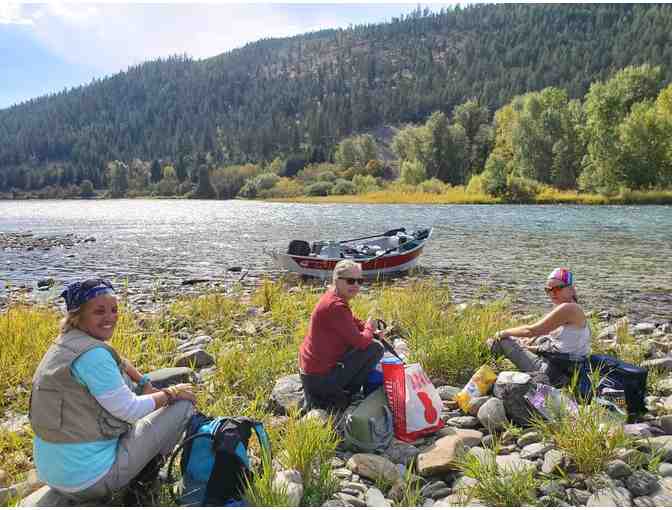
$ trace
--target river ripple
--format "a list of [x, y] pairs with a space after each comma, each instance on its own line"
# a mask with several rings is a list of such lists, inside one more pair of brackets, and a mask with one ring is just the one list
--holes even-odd
[[672, 207], [666, 206], [388, 205], [294, 204], [241, 201], [157, 200], [69, 201], [0, 201], [0, 232], [31, 232], [37, 235], [64, 235], [72, 232], [83, 237], [95, 236], [96, 241], [67, 250], [0, 250], [0, 278], [14, 285], [33, 284], [40, 278], [52, 277], [59, 280], [92, 273], [109, 276], [119, 283], [127, 279], [130, 288], [151, 288], [161, 281], [177, 285], [184, 279], [206, 277], [228, 282], [238, 279], [240, 275], [226, 271], [231, 265], [249, 269], [249, 278], [282, 275], [263, 249], [285, 247], [290, 239], [341, 239], [385, 231], [398, 226], [415, 227], [434, 226], [434, 235], [421, 259], [423, 273], [450, 286], [457, 300], [510, 294], [517, 304], [547, 303], [542, 290], [545, 277], [554, 266], [566, 265], [575, 271], [579, 293], [589, 308], [622, 310], [641, 316], [669, 318], [672, 307]]

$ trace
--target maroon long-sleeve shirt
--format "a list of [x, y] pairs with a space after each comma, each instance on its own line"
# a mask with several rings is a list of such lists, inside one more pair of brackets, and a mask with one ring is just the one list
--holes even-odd
[[332, 289], [323, 294], [312, 312], [308, 331], [300, 347], [299, 354], [300, 367], [304, 373], [314, 375], [326, 375], [333, 369], [347, 351], [352, 348], [362, 350], [367, 348], [372, 341], [374, 331], [372, 327], [354, 316], [346, 301], [339, 297]]

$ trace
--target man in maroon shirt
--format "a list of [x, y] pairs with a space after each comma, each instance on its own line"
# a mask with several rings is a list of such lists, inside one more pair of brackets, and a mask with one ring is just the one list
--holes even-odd
[[299, 358], [300, 371], [307, 408], [316, 407], [329, 407], [342, 408], [349, 404], [351, 395], [360, 391], [367, 380], [368, 373], [381, 360], [384, 350], [382, 344], [374, 339], [375, 327], [371, 319], [364, 322], [355, 317], [349, 307], [349, 301], [357, 295], [363, 280], [361, 266], [351, 260], [342, 260], [336, 265], [333, 275], [333, 285], [322, 296], [312, 312], [308, 331], [300, 347]]

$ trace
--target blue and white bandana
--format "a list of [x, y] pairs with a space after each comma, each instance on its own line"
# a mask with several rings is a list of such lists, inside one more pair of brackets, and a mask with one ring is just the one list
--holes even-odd
[[67, 311], [76, 311], [86, 302], [102, 294], [114, 294], [114, 289], [109, 280], [105, 279], [96, 278], [82, 281], [77, 281], [66, 285], [61, 295], [64, 299], [66, 303], [66, 307]]

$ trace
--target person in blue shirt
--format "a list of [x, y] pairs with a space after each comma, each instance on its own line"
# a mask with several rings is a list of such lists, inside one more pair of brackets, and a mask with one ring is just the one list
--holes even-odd
[[61, 324], [60, 334], [45, 354], [34, 375], [29, 417], [34, 431], [34, 460], [39, 478], [58, 492], [77, 502], [106, 498], [126, 486], [147, 466], [167, 456], [178, 442], [194, 411], [195, 397], [190, 384], [178, 384], [158, 391], [129, 361], [121, 358], [110, 344], [118, 318], [118, 305], [112, 284], [103, 278], [70, 283], [61, 294], [66, 300], [67, 315]]

